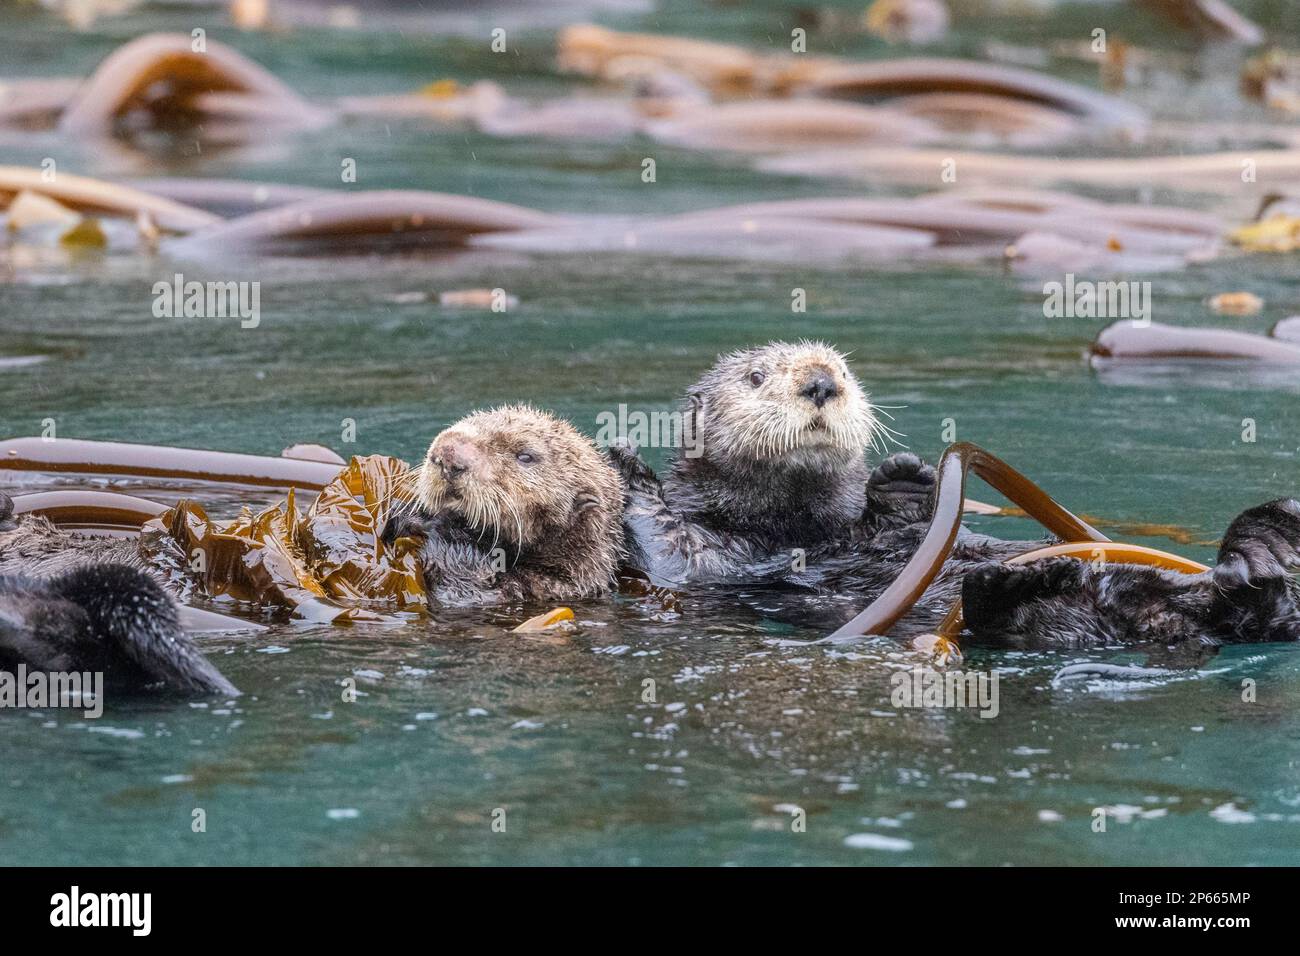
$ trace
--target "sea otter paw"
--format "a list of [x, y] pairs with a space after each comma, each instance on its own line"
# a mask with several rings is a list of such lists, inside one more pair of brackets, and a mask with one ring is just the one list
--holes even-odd
[[975, 634], [1005, 629], [1016, 618], [1018, 610], [1033, 602], [1057, 598], [1076, 592], [1083, 587], [1087, 564], [1071, 558], [1062, 557], [1039, 560], [1023, 565], [1012, 565], [996, 562], [982, 564], [968, 571], [962, 581], [963, 614], [967, 625]]
[[1290, 573], [1300, 568], [1300, 502], [1293, 498], [1276, 500], [1247, 510], [1234, 519], [1225, 534], [1213, 572], [1214, 583], [1222, 591], [1231, 591], [1243, 588], [1261, 588], [1282, 583]]
[[933, 466], [926, 463], [918, 456], [910, 452], [900, 452], [886, 458], [873, 470], [868, 479], [868, 488], [888, 493], [928, 494], [937, 481], [937, 474]]
[[400, 538], [413, 538], [421, 541], [429, 536], [429, 515], [421, 511], [398, 511], [389, 516], [380, 532], [380, 541], [386, 546], [392, 548]]
[[651, 490], [657, 493], [659, 485], [657, 477], [654, 472], [639, 455], [637, 448], [625, 439], [618, 439], [607, 447], [607, 454], [610, 461], [626, 485], [631, 490]]
[[873, 470], [867, 481], [868, 513], [878, 524], [901, 525], [927, 520], [932, 510], [932, 495], [937, 482], [937, 474], [934, 468], [911, 452], [901, 452], [888, 457]]

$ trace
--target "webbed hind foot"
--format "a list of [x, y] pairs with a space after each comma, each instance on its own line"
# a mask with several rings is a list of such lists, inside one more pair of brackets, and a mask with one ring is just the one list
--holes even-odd
[[1280, 499], [1248, 509], [1233, 521], [1225, 534], [1212, 575], [1214, 589], [1213, 612], [1217, 631], [1232, 639], [1248, 641], [1280, 641], [1300, 639], [1300, 610], [1297, 600], [1300, 596], [1291, 575], [1300, 565], [1300, 500]]
[[1265, 589], [1281, 585], [1300, 564], [1300, 502], [1292, 497], [1273, 501], [1247, 510], [1234, 519], [1225, 534], [1213, 572], [1214, 583], [1222, 591], [1231, 591], [1243, 588]]

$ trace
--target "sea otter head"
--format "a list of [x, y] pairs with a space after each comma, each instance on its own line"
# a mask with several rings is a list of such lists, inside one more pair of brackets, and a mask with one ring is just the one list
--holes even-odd
[[429, 513], [458, 515], [470, 529], [503, 546], [519, 559], [553, 554], [572, 565], [590, 562], [593, 568], [606, 567], [611, 578], [617, 564], [621, 525], [622, 491], [618, 477], [595, 445], [562, 419], [526, 405], [510, 405], [472, 413], [441, 432], [431, 443], [416, 486], [416, 498]]
[[688, 394], [688, 412], [692, 414], [700, 453], [713, 463], [768, 464], [837, 468], [860, 459], [884, 429], [861, 386], [838, 351], [820, 342], [802, 341], [798, 343], [776, 342], [723, 355]]

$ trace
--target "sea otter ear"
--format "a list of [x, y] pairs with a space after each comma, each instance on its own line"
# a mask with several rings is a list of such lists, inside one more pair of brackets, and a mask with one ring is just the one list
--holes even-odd
[[688, 403], [688, 407], [687, 412], [691, 417], [696, 426], [701, 422], [704, 414], [706, 403], [704, 393], [700, 391], [692, 391], [687, 395]]
[[576, 514], [582, 514], [593, 509], [599, 509], [601, 505], [600, 499], [594, 490], [590, 489], [582, 489], [575, 495], [573, 509]]
[[688, 407], [685, 414], [689, 416], [689, 431], [692, 436], [698, 435], [703, 425], [706, 401], [702, 391], [691, 391], [687, 397]]

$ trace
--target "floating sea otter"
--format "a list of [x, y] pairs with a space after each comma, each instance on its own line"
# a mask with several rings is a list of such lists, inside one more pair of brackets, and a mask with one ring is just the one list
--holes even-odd
[[[636, 455], [622, 448], [612, 451], [629, 489], [625, 518], [634, 562], [659, 583], [764, 582], [875, 596], [891, 585], [927, 536], [935, 471], [912, 454], [893, 455], [867, 476], [865, 452], [880, 428], [860, 386], [839, 354], [821, 344], [775, 344], [725, 355], [690, 391], [685, 410], [692, 417], [702, 454], [676, 459], [662, 485]], [[1016, 566], [1003, 563], [1034, 546], [961, 532], [946, 562], [919, 602], [924, 612], [963, 597], [967, 627], [978, 637], [1003, 643], [1087, 646], [1116, 642], [1216, 640], [1290, 640], [1300, 638], [1299, 593], [1286, 574], [1300, 562], [1300, 503], [1287, 498], [1246, 511], [1229, 528], [1212, 573], [1188, 574], [1113, 563], [1100, 570], [1065, 557]]]
[[439, 434], [431, 444], [424, 462], [415, 473], [414, 507], [390, 520], [382, 535], [389, 543], [405, 535], [422, 539], [421, 555], [429, 593], [443, 604], [480, 604], [513, 600], [564, 601], [597, 596], [611, 589], [624, 551], [621, 523], [622, 491], [617, 475], [591, 441], [561, 419], [523, 404], [472, 413]]
[[[152, 690], [237, 696], [238, 690], [211, 665], [184, 632], [178, 606], [157, 581], [137, 567], [111, 562], [87, 563], [49, 577], [0, 574], [0, 669], [11, 671], [21, 664], [32, 671], [103, 672], [106, 690], [115, 694]], [[14, 531], [11, 499], [0, 493], [0, 534]]]
[[[171, 573], [191, 555], [204, 554], [203, 575], [250, 597], [259, 588], [298, 603], [305, 617], [364, 620], [368, 616], [332, 605], [306, 566], [298, 568], [294, 556], [304, 542], [337, 589], [362, 598], [367, 584], [410, 599], [423, 598], [423, 589], [412, 588], [398, 537], [418, 537], [425, 589], [440, 605], [572, 600], [600, 595], [612, 587], [623, 553], [620, 478], [594, 445], [563, 420], [524, 405], [472, 413], [434, 439], [424, 465], [414, 471], [383, 469], [391, 497], [413, 493], [409, 507], [386, 525], [383, 542], [396, 553], [390, 560], [357, 563], [349, 555], [346, 537], [363, 533], [368, 510], [352, 498], [361, 466], [355, 460], [321, 495], [347, 510], [324, 514], [314, 537], [284, 542], [268, 538], [266, 548], [208, 524], [202, 513], [181, 505], [155, 519], [150, 545], [120, 537], [86, 537], [57, 527], [41, 514], [14, 515], [13, 501], [0, 494], [0, 666], [104, 672], [110, 690], [129, 692], [158, 687], [178, 692], [236, 694], [237, 690], [208, 663], [182, 630], [181, 612], [163, 584], [179, 589], [193, 579]], [[302, 530], [313, 523], [298, 516], [289, 501], [283, 510], [248, 519], [242, 526], [249, 536], [260, 525]], [[316, 473], [298, 464], [249, 479], [312, 485]], [[197, 454], [201, 460], [236, 467], [244, 457]], [[162, 507], [134, 498], [147, 517]], [[247, 545], [256, 550], [247, 562], [239, 560]]]
[[[304, 515], [291, 497], [256, 514], [247, 509], [231, 522], [213, 522], [196, 504], [185, 499], [170, 509], [143, 499], [99, 492], [59, 492], [21, 497], [18, 517], [0, 527], [0, 574], [55, 576], [90, 564], [123, 563], [152, 573], [179, 595], [194, 588], [265, 606], [292, 609], [297, 616], [315, 620], [376, 620], [375, 606], [467, 605], [513, 601], [571, 600], [598, 595], [612, 586], [622, 553], [622, 491], [617, 474], [594, 445], [563, 420], [527, 406], [516, 405], [470, 414], [435, 437], [424, 464], [414, 469], [385, 455], [353, 459], [347, 466], [176, 449], [153, 449], [93, 442], [21, 440], [8, 443], [3, 467], [158, 476], [320, 490]], [[145, 527], [140, 538], [89, 536], [74, 529], [111, 519], [119, 526]], [[398, 539], [419, 538], [419, 561]]]

